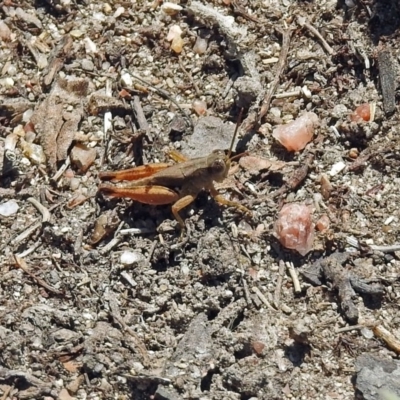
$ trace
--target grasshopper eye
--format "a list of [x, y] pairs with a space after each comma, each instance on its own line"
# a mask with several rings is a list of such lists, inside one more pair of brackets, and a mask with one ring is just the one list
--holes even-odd
[[221, 172], [225, 170], [226, 166], [226, 164], [224, 160], [222, 159], [215, 159], [211, 165], [211, 169], [216, 172]]

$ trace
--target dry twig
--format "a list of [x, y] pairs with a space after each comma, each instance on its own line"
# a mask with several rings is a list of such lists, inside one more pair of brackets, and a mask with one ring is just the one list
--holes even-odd
[[115, 299], [110, 297], [108, 300], [110, 308], [110, 314], [113, 319], [120, 325], [125, 332], [129, 333], [130, 336], [132, 336], [139, 351], [142, 356], [143, 363], [146, 367], [150, 366], [150, 360], [147, 349], [144, 344], [139, 337], [131, 328], [127, 326], [121, 315], [120, 316], [119, 308]]
[[274, 302], [275, 306], [279, 309], [280, 304], [280, 300], [282, 285], [283, 279], [285, 272], [285, 263], [281, 260], [280, 259], [279, 266], [279, 270], [278, 275], [275, 292], [274, 295]]
[[290, 45], [290, 40], [292, 32], [291, 28], [282, 31], [282, 45], [278, 63], [277, 64], [274, 79], [270, 86], [270, 88], [264, 99], [264, 101], [259, 114], [258, 121], [261, 125], [261, 119], [265, 116], [269, 109], [272, 98], [278, 86], [280, 78], [284, 70], [289, 49]]
[[288, 270], [293, 282], [294, 290], [294, 291], [296, 294], [301, 293], [301, 288], [297, 273], [294, 266], [292, 262], [286, 262], [286, 267], [287, 265]]
[[43, 287], [54, 294], [61, 296], [65, 294], [64, 293], [54, 288], [48, 284], [42, 279], [37, 277], [29, 271], [29, 268], [24, 259], [21, 258], [15, 254], [14, 253], [14, 258], [16, 265], [20, 268], [39, 284], [39, 285]]
[[322, 46], [330, 56], [331, 55], [335, 52], [334, 51], [322, 36], [316, 28], [309, 23], [305, 17], [299, 16], [297, 19], [297, 24], [298, 22], [299, 26], [304, 27], [312, 33], [320, 42]]
[[252, 290], [258, 297], [270, 310], [277, 311], [270, 303], [268, 300], [256, 286], [255, 286], [251, 288], [253, 289]]

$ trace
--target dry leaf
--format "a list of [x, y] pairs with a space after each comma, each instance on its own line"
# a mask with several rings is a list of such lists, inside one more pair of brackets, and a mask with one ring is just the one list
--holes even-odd
[[284, 167], [285, 163], [281, 161], [272, 160], [268, 160], [260, 157], [254, 156], [245, 156], [240, 159], [239, 163], [241, 167], [253, 173], [257, 173], [263, 170], [268, 170], [275, 171], [280, 169]]

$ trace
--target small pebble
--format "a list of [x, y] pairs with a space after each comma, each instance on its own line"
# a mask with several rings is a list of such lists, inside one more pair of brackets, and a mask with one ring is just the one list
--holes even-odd
[[121, 82], [123, 86], [128, 87], [132, 87], [133, 85], [133, 80], [130, 74], [126, 72], [125, 72], [121, 74]]
[[70, 155], [72, 164], [82, 173], [85, 173], [93, 163], [95, 160], [97, 152], [94, 148], [89, 148], [82, 144], [78, 144], [73, 147]]
[[110, 4], [106, 3], [103, 6], [103, 12], [106, 14], [110, 14], [112, 12], [112, 8]]
[[342, 161], [335, 163], [332, 167], [330, 173], [329, 171], [329, 175], [333, 177], [334, 176], [341, 172], [346, 166], [346, 164]]
[[365, 327], [363, 328], [362, 328], [360, 332], [361, 332], [362, 336], [367, 339], [372, 339], [374, 336], [373, 331], [370, 329], [366, 327]]
[[6, 217], [8, 217], [16, 213], [18, 213], [17, 212], [19, 208], [18, 204], [13, 200], [10, 200], [6, 202], [1, 204], [0, 205], [0, 215]]
[[161, 7], [162, 11], [166, 14], [171, 16], [174, 15], [175, 15], [180, 12], [183, 8], [183, 7], [177, 4], [170, 2], [165, 2]]
[[93, 71], [95, 68], [94, 64], [91, 60], [87, 59], [84, 59], [81, 64], [83, 70], [89, 71]]
[[121, 6], [122, 7], [118, 7], [113, 16], [115, 17], [113, 18], [118, 18], [120, 16], [125, 12], [125, 8]]
[[74, 30], [70, 31], [70, 35], [74, 38], [79, 38], [83, 36], [84, 36], [85, 32], [81, 31], [83, 30]]
[[0, 21], [0, 39], [6, 42], [10, 41], [12, 32], [11, 31], [4, 21]]
[[70, 189], [73, 191], [75, 191], [79, 188], [80, 184], [80, 179], [76, 178], [72, 178], [70, 181]]
[[319, 119], [315, 113], [311, 112], [307, 112], [295, 120], [284, 125], [280, 125], [276, 126], [272, 134], [273, 137], [278, 141], [289, 151], [299, 151], [305, 148], [306, 145], [313, 139], [315, 127], [319, 124]]
[[204, 101], [196, 99], [196, 100], [193, 101], [192, 106], [197, 115], [202, 116], [200, 115], [205, 115], [207, 111], [207, 105]]
[[193, 52], [197, 54], [203, 54], [206, 52], [208, 44], [208, 40], [199, 36], [198, 36], [196, 40], [195, 44], [193, 48]]
[[88, 37], [87, 37], [83, 39], [83, 40], [85, 47], [86, 54], [96, 54], [97, 52], [97, 47], [95, 43]]
[[127, 250], [128, 251], [124, 251], [121, 255], [120, 260], [123, 265], [131, 265], [138, 262], [142, 259], [142, 255], [140, 254], [142, 253], [129, 251]]

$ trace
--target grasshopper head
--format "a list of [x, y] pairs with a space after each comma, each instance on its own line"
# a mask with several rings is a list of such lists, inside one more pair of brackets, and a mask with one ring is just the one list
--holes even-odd
[[239, 125], [239, 121], [241, 121], [243, 111], [243, 107], [240, 111], [237, 124], [232, 139], [230, 147], [227, 153], [221, 150], [216, 150], [208, 157], [207, 164], [210, 175], [213, 180], [217, 182], [222, 182], [228, 175], [231, 164], [232, 157], [231, 156], [232, 152], [235, 142], [238, 131]]
[[217, 182], [221, 182], [227, 177], [231, 164], [230, 160], [225, 151], [219, 150], [215, 150], [208, 158], [207, 163], [209, 172], [213, 180]]

